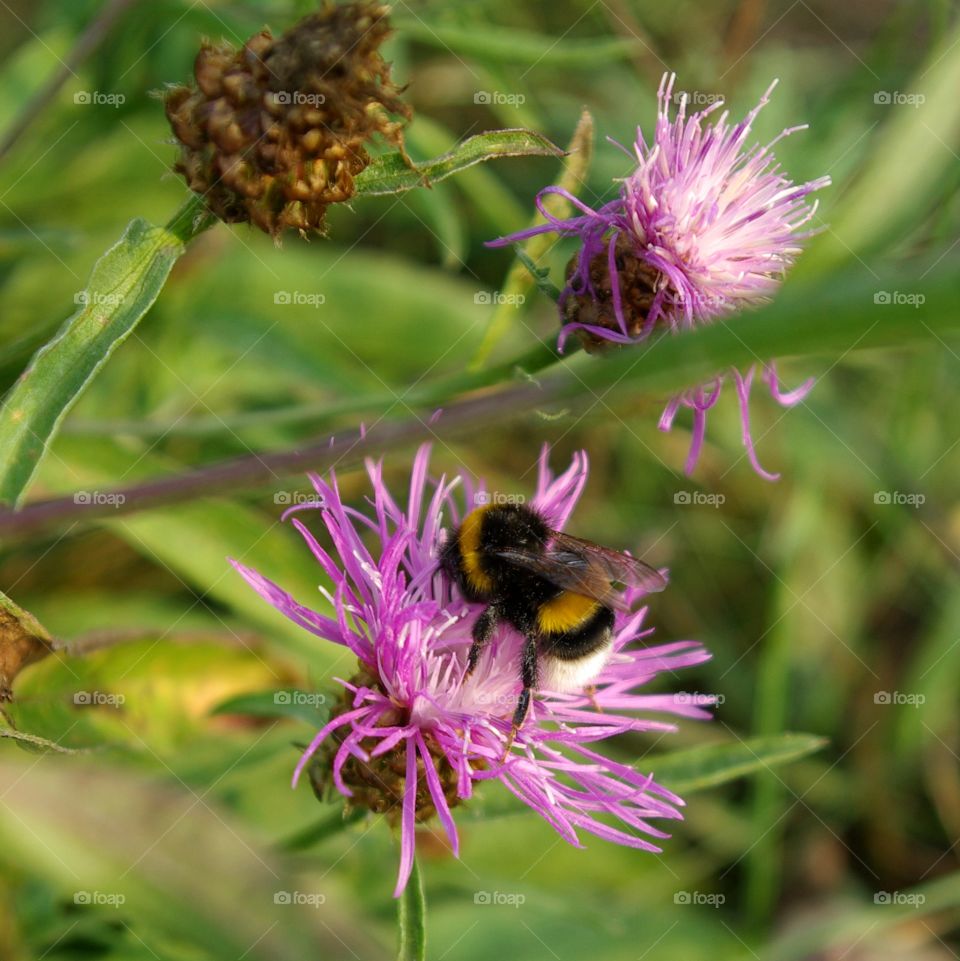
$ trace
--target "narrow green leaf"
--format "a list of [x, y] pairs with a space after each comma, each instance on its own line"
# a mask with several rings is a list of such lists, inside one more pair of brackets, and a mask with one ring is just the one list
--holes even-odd
[[934, 266], [914, 265], [908, 270], [891, 271], [881, 278], [864, 276], [859, 269], [839, 274], [828, 284], [789, 283], [772, 304], [699, 330], [674, 336], [667, 334], [639, 346], [612, 351], [608, 359], [600, 364], [590, 355], [578, 360], [578, 379], [570, 383], [570, 393], [609, 388], [611, 384], [634, 387], [641, 383], [647, 391], [669, 393], [701, 382], [733, 365], [745, 369], [753, 364], [780, 357], [806, 355], [842, 359], [852, 350], [907, 345], [925, 341], [942, 350], [943, 335], [960, 332], [960, 317], [955, 263], [945, 259]]
[[536, 156], [562, 156], [563, 151], [540, 134], [525, 129], [507, 129], [486, 132], [468, 138], [452, 150], [432, 160], [410, 166], [398, 152], [389, 153], [372, 162], [355, 180], [356, 196], [374, 196], [394, 194], [441, 181], [452, 175], [482, 162], [501, 157]]
[[422, 878], [416, 858], [414, 858], [411, 875], [398, 903], [399, 944], [398, 961], [424, 961], [426, 954], [426, 904]]
[[184, 250], [187, 240], [208, 222], [199, 209], [197, 200], [190, 200], [167, 227], [158, 227], [138, 218], [131, 222], [118, 242], [96, 263], [85, 291], [77, 293], [78, 310], [65, 322], [59, 333], [36, 354], [0, 408], [0, 502], [14, 505], [20, 500], [60, 422], [113, 352], [129, 335], [159, 295], [173, 265]]
[[914, 78], [908, 93], [877, 89], [873, 106], [880, 126], [869, 154], [870, 162], [828, 216], [831, 228], [821, 235], [797, 267], [803, 273], [826, 270], [846, 260], [889, 246], [891, 239], [902, 235], [916, 224], [918, 216], [933, 207], [943, 195], [945, 179], [957, 168], [957, 142], [960, 137], [960, 58], [953, 52], [960, 40], [960, 25], [930, 52], [925, 68]]
[[322, 694], [290, 688], [272, 691], [260, 691], [234, 696], [215, 706], [211, 713], [215, 715], [228, 714], [242, 714], [259, 717], [276, 718], [289, 718], [305, 722], [313, 727], [318, 728], [324, 724], [329, 714], [328, 698]]
[[439, 48], [476, 57], [507, 62], [589, 67], [630, 56], [643, 48], [639, 41], [631, 38], [604, 37], [596, 39], [560, 40], [551, 36], [515, 29], [492, 29], [477, 25], [457, 26], [425, 23], [421, 18], [395, 18], [395, 24], [405, 35]]
[[[784, 734], [775, 736], [747, 739], [730, 744], [710, 745], [650, 757], [650, 766], [658, 782], [681, 795], [711, 787], [760, 771], [798, 759], [821, 749], [827, 743], [826, 739], [808, 734]], [[636, 766], [641, 770], [645, 769], [645, 758]]]

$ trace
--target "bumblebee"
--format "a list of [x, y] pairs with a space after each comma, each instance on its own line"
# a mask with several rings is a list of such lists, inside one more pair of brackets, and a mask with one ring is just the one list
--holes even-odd
[[439, 564], [468, 600], [487, 604], [474, 623], [466, 673], [473, 673], [482, 651], [501, 622], [509, 624], [525, 638], [520, 665], [522, 688], [514, 713], [508, 749], [526, 717], [532, 691], [540, 687], [561, 691], [581, 690], [600, 673], [610, 653], [616, 610], [628, 610], [617, 585], [640, 587], [651, 593], [666, 587], [666, 577], [636, 558], [551, 529], [542, 515], [526, 505], [497, 503], [480, 506], [467, 515], [443, 548]]

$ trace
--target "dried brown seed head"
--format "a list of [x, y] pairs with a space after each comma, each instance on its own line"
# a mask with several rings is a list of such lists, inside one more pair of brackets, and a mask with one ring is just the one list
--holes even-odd
[[239, 50], [229, 45], [203, 43], [194, 63], [195, 86], [174, 86], [165, 97], [165, 110], [181, 149], [175, 168], [193, 191], [202, 194], [214, 215], [227, 222], [250, 222], [277, 238], [285, 228], [323, 232], [327, 206], [349, 200], [355, 192], [354, 179], [371, 161], [365, 146], [377, 135], [403, 151], [402, 121], [390, 117], [410, 118], [411, 110], [399, 97], [401, 90], [390, 78], [390, 67], [378, 50], [390, 32], [386, 6], [367, 0], [339, 5], [331, 4], [305, 18], [276, 40], [266, 30], [251, 37]]

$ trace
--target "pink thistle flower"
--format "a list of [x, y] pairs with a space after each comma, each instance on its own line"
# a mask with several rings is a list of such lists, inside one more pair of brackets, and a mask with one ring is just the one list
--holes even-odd
[[[360, 661], [358, 674], [340, 682], [345, 695], [303, 754], [293, 774], [294, 786], [308, 765], [322, 768], [321, 778], [353, 802], [383, 813], [400, 828], [401, 854], [395, 896], [405, 888], [413, 862], [416, 823], [437, 815], [457, 855], [459, 838], [450, 808], [470, 798], [475, 782], [495, 779], [542, 817], [569, 843], [581, 847], [578, 830], [643, 850], [660, 851], [652, 840], [669, 837], [650, 821], [680, 818], [681, 799], [654, 781], [651, 773], [610, 759], [593, 749], [598, 742], [628, 731], [672, 731], [674, 724], [645, 716], [653, 712], [701, 718], [710, 714], [681, 695], [643, 693], [638, 690], [658, 676], [710, 659], [703, 647], [692, 640], [645, 647], [652, 629], [643, 627], [647, 608], [617, 615], [612, 655], [589, 693], [536, 690], [526, 721], [506, 755], [513, 711], [521, 688], [518, 667], [522, 636], [501, 624], [471, 676], [465, 676], [472, 624], [484, 605], [466, 602], [437, 565], [448, 526], [457, 525], [462, 513], [453, 493], [460, 487], [469, 510], [486, 497], [482, 484], [464, 475], [428, 481], [429, 447], [421, 448], [414, 459], [406, 505], [401, 507], [384, 484], [381, 464], [367, 462], [374, 497], [366, 513], [344, 505], [335, 479], [310, 475], [318, 500], [291, 508], [283, 516], [317, 509], [332, 542], [332, 552], [324, 549], [299, 517], [292, 519], [332, 586], [320, 589], [334, 608], [333, 618], [313, 611], [252, 569], [230, 561], [252, 587], [272, 605], [312, 634], [347, 648]], [[563, 475], [552, 476], [544, 447], [533, 505], [560, 530], [573, 510], [587, 479], [587, 456], [580, 452]], [[633, 590], [626, 599], [637, 602], [640, 590]]]
[[[727, 110], [709, 124], [706, 119], [723, 105], [721, 100], [687, 116], [687, 94], [680, 95], [676, 118], [668, 115], [676, 75], [664, 75], [658, 93], [658, 117], [651, 145], [638, 127], [634, 151], [637, 168], [622, 181], [619, 197], [595, 210], [560, 188], [547, 186], [537, 197], [537, 207], [548, 222], [490, 243], [497, 247], [546, 232], [578, 237], [582, 246], [568, 269], [568, 280], [558, 302], [563, 320], [559, 348], [575, 332], [589, 349], [640, 342], [657, 329], [688, 330], [769, 300], [813, 230], [800, 230], [813, 218], [818, 203], [808, 203], [808, 195], [831, 184], [828, 176], [797, 185], [782, 171], [771, 150], [778, 141], [806, 126], [789, 127], [767, 145], [747, 145], [753, 122], [768, 101], [776, 80], [742, 122], [731, 124]], [[692, 474], [702, 448], [707, 412], [718, 401], [724, 377], [722, 373], [710, 384], [682, 392], [668, 402], [658, 427], [669, 431], [680, 406], [693, 411], [693, 436], [685, 471]], [[756, 367], [731, 373], [736, 383], [745, 447], [752, 467], [767, 480], [778, 479], [759, 464], [751, 437], [748, 402]], [[813, 387], [812, 378], [793, 391], [780, 391], [774, 362], [760, 364], [775, 401], [788, 408], [802, 401]], [[544, 209], [544, 196], [558, 192], [581, 212], [576, 216], [560, 220]]]

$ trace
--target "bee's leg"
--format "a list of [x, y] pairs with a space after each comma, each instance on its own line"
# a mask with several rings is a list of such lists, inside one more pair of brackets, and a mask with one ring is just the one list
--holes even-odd
[[468, 655], [465, 677], [469, 677], [473, 673], [483, 649], [491, 637], [500, 619], [498, 610], [493, 604], [483, 610], [474, 623], [472, 630], [472, 636], [473, 640]]
[[585, 686], [583, 690], [585, 695], [590, 701], [594, 709], [599, 713], [603, 713], [603, 710], [601, 706], [597, 701], [595, 697], [597, 689], [596, 685], [591, 683]]
[[521, 673], [522, 687], [512, 721], [511, 731], [503, 755], [504, 760], [509, 753], [518, 731], [524, 722], [528, 713], [531, 693], [537, 682], [538, 669], [537, 654], [537, 646], [535, 638], [528, 636], [524, 644], [521, 660]]

